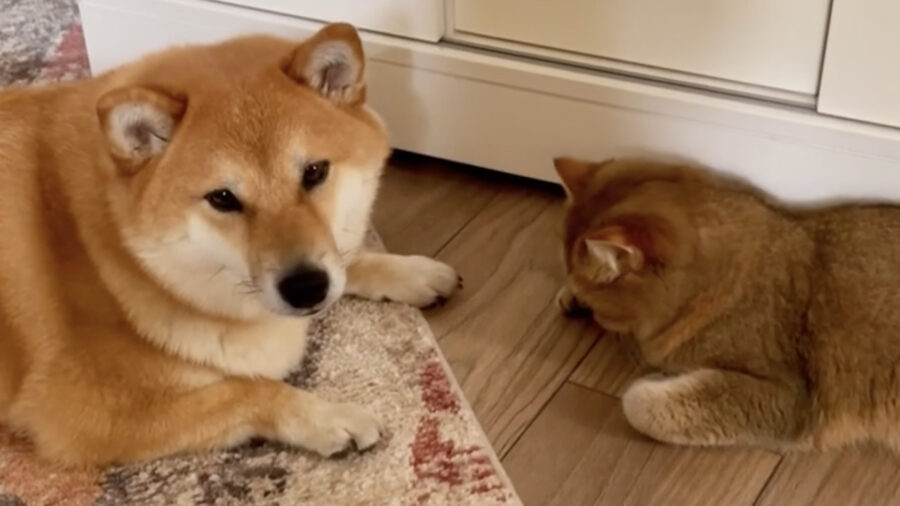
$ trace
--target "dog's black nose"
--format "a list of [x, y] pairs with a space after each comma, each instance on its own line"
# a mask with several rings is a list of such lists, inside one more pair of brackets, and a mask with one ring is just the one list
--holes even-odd
[[326, 298], [330, 282], [328, 274], [320, 269], [308, 266], [301, 266], [290, 273], [279, 282], [277, 288], [282, 298], [292, 307], [298, 309], [311, 308], [322, 302]]

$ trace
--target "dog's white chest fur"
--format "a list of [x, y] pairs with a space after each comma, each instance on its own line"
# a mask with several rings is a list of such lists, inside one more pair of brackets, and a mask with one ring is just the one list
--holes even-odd
[[183, 318], [176, 317], [156, 328], [144, 328], [142, 333], [150, 340], [170, 353], [190, 361], [212, 367], [230, 375], [259, 378], [282, 379], [295, 367], [299, 365], [306, 349], [308, 318], [283, 317], [274, 316], [267, 319], [239, 324], [199, 319], [195, 317]]
[[302, 360], [306, 347], [309, 318], [273, 317], [268, 319], [240, 324], [231, 323], [227, 324], [210, 321], [199, 321], [193, 318], [173, 321], [166, 331], [162, 329], [145, 333], [152, 340], [171, 353], [188, 360], [216, 368], [230, 375], [282, 379]]

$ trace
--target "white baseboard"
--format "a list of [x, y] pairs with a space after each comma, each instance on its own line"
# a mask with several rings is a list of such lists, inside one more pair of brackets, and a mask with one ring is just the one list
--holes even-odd
[[[743, 176], [782, 198], [800, 201], [836, 198], [900, 199], [900, 130], [826, 117], [809, 110], [734, 98], [487, 52], [367, 33], [363, 35], [369, 57], [370, 102], [385, 118], [397, 148], [543, 180], [555, 180], [550, 159], [561, 154], [597, 159], [630, 155], [664, 155], [686, 159]], [[91, 66], [97, 73], [150, 51], [175, 44], [214, 41], [240, 34], [266, 32], [300, 39], [321, 25], [314, 22], [202, 0], [80, 0]]]

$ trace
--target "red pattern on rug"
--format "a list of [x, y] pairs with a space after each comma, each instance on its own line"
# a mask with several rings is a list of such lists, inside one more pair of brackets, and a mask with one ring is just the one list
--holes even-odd
[[[454, 440], [441, 435], [442, 416], [458, 414], [460, 408], [459, 399], [440, 359], [435, 356], [426, 361], [421, 370], [419, 379], [422, 396], [427, 412], [419, 421], [415, 438], [411, 446], [410, 462], [414, 470], [418, 485], [425, 487], [460, 487], [465, 485], [470, 495], [488, 497], [499, 503], [506, 503], [508, 496], [503, 479], [498, 475], [493, 462], [483, 448], [476, 445], [458, 447]], [[418, 496], [418, 504], [427, 505], [432, 496], [430, 492]]]
[[59, 81], [64, 79], [81, 78], [87, 77], [88, 62], [83, 31], [80, 22], [75, 22], [68, 27], [63, 34], [59, 43], [45, 62], [41, 75], [41, 79], [49, 81]]

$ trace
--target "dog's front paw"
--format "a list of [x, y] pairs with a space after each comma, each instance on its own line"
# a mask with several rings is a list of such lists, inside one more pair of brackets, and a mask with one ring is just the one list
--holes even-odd
[[345, 293], [373, 300], [394, 301], [418, 307], [427, 307], [442, 303], [462, 286], [462, 280], [453, 268], [444, 263], [425, 256], [415, 255], [410, 256], [379, 253], [365, 253], [353, 260], [348, 269], [348, 278]]
[[366, 409], [355, 405], [317, 401], [312, 405], [306, 404], [292, 407], [280, 421], [278, 430], [280, 439], [289, 444], [307, 449], [326, 457], [338, 455], [351, 450], [362, 451], [373, 447], [381, 438], [381, 424], [377, 418]]
[[414, 255], [403, 257], [403, 264], [400, 270], [401, 274], [382, 287], [384, 298], [422, 308], [438, 305], [444, 302], [462, 286], [462, 279], [453, 268], [442, 262], [423, 256]]

